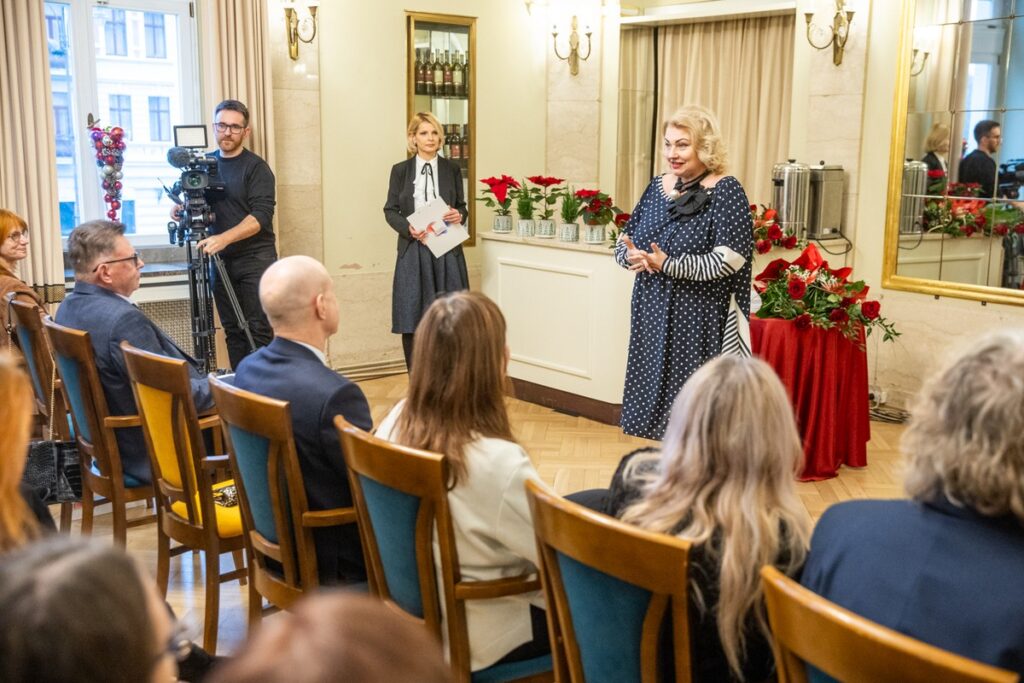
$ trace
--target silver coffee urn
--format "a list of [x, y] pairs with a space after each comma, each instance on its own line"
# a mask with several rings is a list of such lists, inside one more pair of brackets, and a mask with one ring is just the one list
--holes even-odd
[[902, 184], [902, 196], [899, 227], [899, 233], [919, 233], [923, 230], [922, 223], [925, 200], [924, 196], [927, 191], [927, 176], [928, 168], [926, 163], [906, 158], [904, 165]]
[[808, 223], [810, 184], [810, 167], [793, 159], [789, 159], [787, 163], [778, 163], [773, 166], [772, 173], [773, 192], [772, 205], [777, 212], [777, 222], [782, 229], [787, 232], [791, 231], [801, 238], [806, 234]]
[[842, 165], [821, 163], [810, 168], [810, 182], [809, 215], [807, 237], [814, 239], [828, 239], [842, 234], [844, 172]]

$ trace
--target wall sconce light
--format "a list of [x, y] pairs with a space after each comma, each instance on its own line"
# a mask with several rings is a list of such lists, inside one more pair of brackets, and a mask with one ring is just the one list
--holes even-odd
[[299, 4], [290, 1], [284, 5], [285, 18], [289, 52], [289, 56], [293, 61], [298, 59], [299, 40], [310, 44], [317, 34], [317, 11], [319, 2], [313, 1], [306, 6], [307, 11], [300, 16]]
[[[928, 51], [921, 50], [914, 48], [912, 52], [912, 58], [910, 76], [914, 77], [923, 72], [929, 55]], [[919, 54], [922, 58], [918, 61]]]
[[807, 27], [806, 37], [810, 45], [818, 50], [822, 50], [832, 46], [833, 50], [833, 63], [837, 66], [841, 65], [845, 46], [849, 36], [850, 27], [855, 11], [844, 11], [845, 0], [835, 0], [836, 12], [833, 18], [831, 30], [831, 38], [823, 45], [817, 45], [812, 38], [812, 32], [820, 31], [824, 33], [826, 30], [812, 24], [813, 12], [804, 13]]
[[591, 54], [592, 44], [591, 40], [592, 32], [589, 26], [585, 26], [585, 35], [588, 43], [586, 55], [581, 56], [579, 51], [580, 41], [578, 31], [578, 21], [577, 16], [573, 15], [571, 19], [571, 31], [569, 35], [568, 42], [569, 51], [567, 55], [563, 57], [559, 52], [557, 43], [558, 33], [558, 29], [557, 24], [553, 26], [552, 34], [554, 51], [557, 58], [568, 62], [571, 75], [577, 75], [579, 71], [579, 62], [587, 60]]

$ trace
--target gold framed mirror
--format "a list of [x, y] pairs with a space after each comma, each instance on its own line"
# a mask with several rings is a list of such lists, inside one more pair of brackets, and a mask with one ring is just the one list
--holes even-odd
[[888, 288], [999, 303], [1024, 305], [1024, 89], [1024, 14], [1014, 15], [1015, 5], [1023, 0], [903, 0], [892, 128], [882, 284]]

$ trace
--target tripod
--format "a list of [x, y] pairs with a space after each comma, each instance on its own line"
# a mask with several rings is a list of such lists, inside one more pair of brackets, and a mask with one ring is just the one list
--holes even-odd
[[211, 265], [217, 268], [218, 276], [223, 284], [231, 307], [236, 319], [244, 332], [251, 352], [256, 351], [256, 346], [250, 330], [247, 318], [244, 316], [220, 255], [209, 255], [200, 249], [196, 249], [194, 245], [206, 237], [205, 231], [197, 230], [190, 232], [185, 242], [188, 270], [191, 322], [194, 352], [196, 358], [203, 366], [203, 374], [217, 370], [216, 360], [215, 329], [213, 313], [213, 290], [211, 278]]

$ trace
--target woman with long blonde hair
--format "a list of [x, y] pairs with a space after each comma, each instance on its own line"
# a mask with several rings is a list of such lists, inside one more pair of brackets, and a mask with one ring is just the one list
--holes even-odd
[[40, 520], [49, 522], [49, 527], [53, 529], [53, 522], [45, 506], [35, 498], [33, 493], [22, 485], [22, 477], [26, 461], [32, 416], [33, 396], [28, 378], [19, 366], [17, 360], [9, 354], [0, 352], [0, 553], [15, 549], [40, 534]]
[[[536, 572], [537, 559], [536, 542], [524, 486], [527, 479], [539, 479], [527, 455], [512, 435], [505, 399], [507, 355], [505, 319], [495, 303], [482, 294], [464, 291], [439, 298], [429, 307], [417, 329], [407, 398], [396, 406], [379, 427], [376, 435], [403, 445], [441, 453], [447, 457], [451, 474], [448, 495], [462, 579], [489, 580]], [[501, 661], [515, 661], [539, 656], [550, 649], [541, 595], [535, 593], [488, 600], [475, 600], [465, 604], [473, 672]]]
[[758, 359], [722, 355], [703, 366], [687, 381], [674, 404], [660, 454], [638, 453], [621, 470], [621, 480], [613, 483], [612, 500], [621, 499], [615, 488], [632, 490], [635, 501], [620, 514], [623, 521], [690, 541], [691, 615], [694, 638], [693, 681], [763, 680], [771, 674], [773, 662], [759, 576], [760, 567], [771, 563], [792, 576], [801, 568], [807, 547], [808, 518], [796, 495], [794, 481], [803, 453], [786, 391], [770, 367]]

